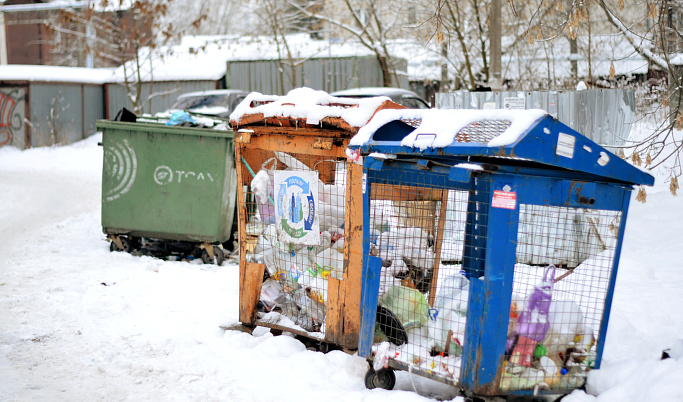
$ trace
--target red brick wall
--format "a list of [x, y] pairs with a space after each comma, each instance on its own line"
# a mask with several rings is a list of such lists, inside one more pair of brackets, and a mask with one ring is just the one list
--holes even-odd
[[[48, 16], [47, 12], [23, 12], [19, 13], [5, 13], [8, 64], [50, 64], [49, 55], [49, 39], [45, 27], [39, 22]], [[31, 0], [7, 0], [4, 5], [29, 4], [43, 3], [43, 1]]]
[[22, 24], [20, 25], [8, 25], [6, 28], [7, 48], [8, 64], [25, 64], [50, 65], [50, 54], [45, 29], [41, 24]]
[[[41, 22], [58, 17], [60, 11], [33, 11], [29, 12], [14, 12], [5, 14], [8, 64], [52, 65], [76, 65], [78, 60], [83, 58], [83, 55], [74, 55], [67, 53], [58, 55], [53, 53], [53, 47], [49, 44], [53, 38], [51, 31]], [[119, 26], [126, 26], [131, 27], [134, 23], [129, 13], [124, 11], [100, 16]], [[115, 67], [119, 64], [109, 59], [95, 57], [95, 67]], [[5, 5], [45, 3], [39, 0], [6, 0]], [[73, 35], [64, 34], [61, 39], [70, 43], [79, 39]], [[147, 26], [139, 27], [147, 36], [151, 36], [151, 27]], [[84, 27], [69, 27], [68, 28], [84, 32]], [[131, 47], [127, 52], [135, 52]]]

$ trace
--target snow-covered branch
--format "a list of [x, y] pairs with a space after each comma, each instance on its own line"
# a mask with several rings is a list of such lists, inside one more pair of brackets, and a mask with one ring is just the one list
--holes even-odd
[[624, 37], [634, 48], [638, 53], [654, 64], [666, 71], [670, 69], [665, 59], [654, 54], [650, 49], [643, 45], [643, 39], [640, 38], [627, 28], [618, 17], [611, 12], [603, 0], [597, 0], [597, 2], [604, 12], [610, 22], [622, 33]]

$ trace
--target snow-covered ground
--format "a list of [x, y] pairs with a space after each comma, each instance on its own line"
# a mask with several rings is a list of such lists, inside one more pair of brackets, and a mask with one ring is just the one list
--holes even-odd
[[[238, 267], [227, 262], [221, 266], [169, 261], [110, 252], [100, 225], [101, 146], [99, 134], [71, 146], [20, 151], [8, 146], [0, 149], [0, 400], [14, 401], [169, 400], [290, 401], [417, 401], [432, 398], [461, 400], [452, 388], [400, 372], [396, 391], [367, 390], [362, 380], [368, 365], [362, 358], [336, 351], [325, 354], [307, 350], [303, 344], [288, 335], [275, 337], [263, 329], [252, 335], [219, 329], [220, 325], [238, 323]], [[683, 401], [683, 358], [660, 361], [661, 351], [683, 336], [683, 258], [679, 247], [683, 240], [683, 200], [669, 195], [666, 182], [649, 189], [647, 204], [632, 202], [602, 369], [589, 374], [588, 393], [577, 391], [563, 401]]]

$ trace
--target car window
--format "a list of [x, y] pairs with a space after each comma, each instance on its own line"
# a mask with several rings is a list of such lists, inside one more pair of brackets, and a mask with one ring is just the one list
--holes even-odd
[[201, 96], [194, 96], [184, 97], [176, 101], [176, 103], [170, 108], [177, 109], [194, 109], [203, 107], [220, 106], [227, 106], [228, 100], [226, 96], [220, 95], [205, 95]]
[[[412, 109], [428, 109], [431, 107], [427, 103], [420, 98], [415, 96], [410, 95], [392, 94], [391, 97], [392, 101]], [[379, 96], [388, 96], [384, 95], [375, 93], [366, 93], [350, 95], [342, 94], [344, 95], [336, 95], [332, 92], [332, 96], [347, 98], [363, 98]]]
[[425, 102], [418, 98], [408, 96], [404, 96], [402, 99], [401, 104], [409, 108], [416, 109], [427, 109], [430, 107]]
[[231, 112], [246, 98], [246, 94], [238, 94], [234, 99], [230, 107], [230, 112]]

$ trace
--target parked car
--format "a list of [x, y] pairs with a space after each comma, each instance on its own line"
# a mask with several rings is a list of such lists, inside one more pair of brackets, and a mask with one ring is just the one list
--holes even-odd
[[247, 91], [231, 89], [225, 90], [212, 90], [186, 93], [180, 95], [176, 101], [165, 114], [169, 112], [169, 115], [175, 111], [184, 110], [189, 112], [218, 117], [227, 119], [238, 104], [248, 95]]
[[429, 104], [415, 93], [406, 89], [383, 87], [363, 87], [361, 88], [355, 88], [331, 93], [330, 95], [337, 97], [358, 98], [381, 96], [387, 96], [393, 101], [409, 108], [418, 109], [426, 109], [430, 108]]

